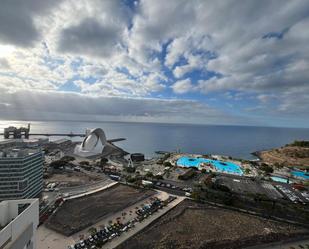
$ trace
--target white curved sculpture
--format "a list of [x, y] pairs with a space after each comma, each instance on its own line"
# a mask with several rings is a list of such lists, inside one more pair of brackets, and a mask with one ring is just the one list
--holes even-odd
[[75, 147], [74, 154], [75, 154], [82, 157], [87, 157], [94, 156], [100, 154], [102, 154], [105, 147], [108, 146], [113, 146], [113, 145], [107, 142], [106, 137], [104, 131], [100, 128], [95, 128], [97, 129], [87, 130], [86, 132], [86, 136], [83, 141], [83, 142]]

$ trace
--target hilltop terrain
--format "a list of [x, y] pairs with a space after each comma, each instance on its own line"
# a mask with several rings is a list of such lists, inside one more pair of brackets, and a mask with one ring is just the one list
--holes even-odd
[[288, 144], [283, 147], [258, 152], [254, 153], [263, 161], [270, 164], [281, 166], [295, 167], [304, 168], [308, 168], [309, 170], [309, 141], [296, 141], [291, 144]]

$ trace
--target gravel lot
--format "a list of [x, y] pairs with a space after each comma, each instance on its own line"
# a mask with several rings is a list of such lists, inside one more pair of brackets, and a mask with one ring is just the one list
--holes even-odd
[[69, 236], [83, 229], [92, 225], [100, 220], [133, 204], [154, 194], [156, 191], [138, 189], [120, 184], [118, 184], [108, 189], [83, 197], [66, 201], [49, 220], [46, 225], [47, 227], [67, 236]]
[[55, 173], [51, 175], [52, 176], [45, 180], [48, 182], [57, 182], [59, 183], [58, 187], [68, 187], [81, 186], [87, 184], [94, 183], [98, 181], [106, 179], [108, 177], [100, 176], [88, 175], [82, 172], [64, 172], [62, 173]]

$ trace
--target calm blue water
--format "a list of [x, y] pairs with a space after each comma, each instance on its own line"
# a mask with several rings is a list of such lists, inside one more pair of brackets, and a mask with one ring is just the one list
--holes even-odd
[[[248, 159], [253, 158], [250, 153], [259, 150], [269, 149], [275, 147], [282, 146], [295, 140], [295, 139], [302, 140], [309, 139], [309, 129], [298, 129], [280, 128], [258, 127], [232, 126], [198, 125], [173, 124], [137, 123], [109, 122], [73, 122], [63, 121], [43, 122], [33, 121], [31, 124], [31, 131], [37, 133], [41, 132], [48, 133], [70, 133], [71, 131], [77, 133], [84, 133], [86, 128], [93, 128], [100, 127], [104, 129], [108, 138], [115, 138], [124, 137], [128, 139], [117, 144], [129, 152], [143, 152], [149, 157], [153, 156], [155, 151], [161, 150], [170, 151], [174, 151], [179, 150], [183, 152], [202, 154], [220, 154], [229, 155], [235, 157]], [[11, 125], [26, 125], [29, 121], [0, 121], [0, 131], [2, 132], [4, 127]], [[74, 138], [75, 141], [81, 138]], [[53, 140], [57, 138], [52, 137]]]
[[229, 162], [222, 162], [218, 160], [213, 160], [202, 158], [194, 158], [186, 157], [182, 157], [177, 160], [177, 165], [185, 167], [193, 167], [198, 168], [201, 163], [209, 163], [213, 165], [216, 169], [216, 170], [221, 172], [230, 173], [234, 174], [243, 175], [243, 173], [240, 166], [236, 164]]
[[[274, 181], [284, 183], [288, 183], [288, 179], [286, 178], [274, 176], [271, 176], [273, 177], [269, 177]], [[290, 183], [293, 181], [289, 181]]]
[[297, 177], [300, 177], [304, 179], [309, 180], [309, 173], [307, 173], [300, 171], [292, 171], [291, 174]]

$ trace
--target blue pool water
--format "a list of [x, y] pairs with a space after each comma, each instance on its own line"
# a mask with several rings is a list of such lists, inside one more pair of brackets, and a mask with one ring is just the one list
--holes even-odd
[[202, 158], [194, 158], [186, 157], [182, 157], [177, 160], [177, 164], [178, 166], [187, 167], [193, 167], [198, 168], [201, 162], [202, 163], [210, 163], [215, 167], [217, 171], [234, 174], [243, 175], [243, 171], [242, 171], [240, 166], [231, 162], [223, 162], [218, 160], [214, 160]]
[[297, 177], [303, 178], [304, 179], [309, 180], [309, 173], [307, 173], [300, 171], [292, 171], [291, 174]]
[[[271, 176], [273, 177], [269, 177], [274, 181], [284, 183], [288, 183], [288, 179], [286, 178], [274, 176]], [[291, 182], [290, 180], [289, 182]]]

